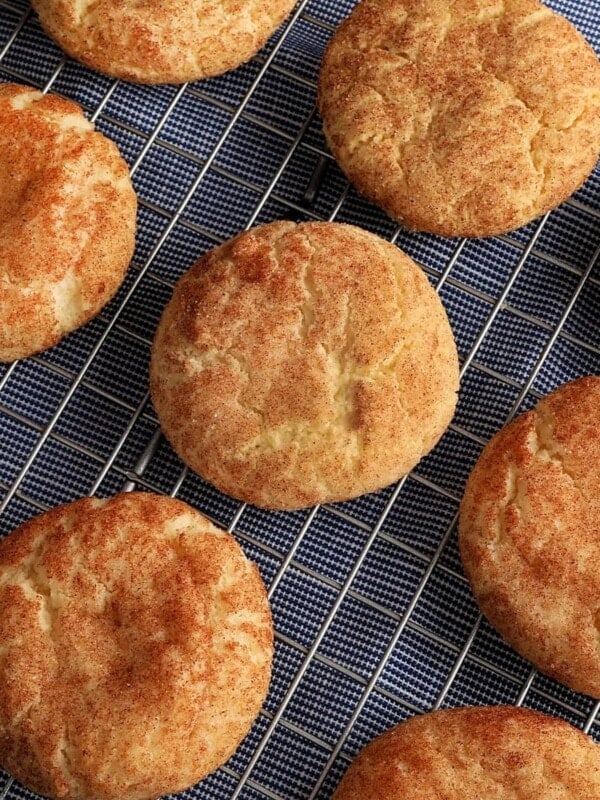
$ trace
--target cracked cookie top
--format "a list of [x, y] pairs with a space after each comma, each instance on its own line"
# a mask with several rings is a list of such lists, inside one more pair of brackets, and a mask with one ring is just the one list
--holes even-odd
[[180, 280], [158, 326], [151, 361], [151, 393], [163, 430], [182, 459], [194, 470], [228, 494], [263, 507], [289, 509], [354, 497], [384, 487], [404, 475], [434, 446], [453, 416], [458, 385], [457, 351], [443, 306], [420, 268], [397, 247], [353, 226], [330, 223], [275, 222], [246, 232], [203, 256]]
[[255, 566], [248, 561], [231, 535], [219, 530], [195, 510], [180, 501], [143, 493], [130, 493], [107, 500], [85, 499], [54, 509], [27, 522], [0, 542], [0, 764], [37, 793], [65, 800], [144, 800], [176, 792], [193, 784], [227, 760], [247, 732], [263, 702], [269, 682], [273, 641], [272, 624], [265, 589]]
[[347, 771], [332, 800], [432, 800], [438, 798], [445, 800], [544, 800], [580, 800], [600, 797], [600, 747], [590, 738], [566, 722], [528, 709], [498, 706], [463, 708], [438, 711], [414, 717], [382, 734], [362, 750]]
[[360, 192], [409, 228], [450, 236], [487, 236], [515, 229], [560, 204], [580, 186], [592, 170], [600, 152], [600, 65], [595, 53], [571, 23], [535, 0], [363, 0], [340, 26], [326, 50], [319, 81], [319, 106], [323, 117], [325, 134], [335, 159]]
[[512, 647], [543, 672], [576, 690], [600, 699], [600, 480], [600, 377], [585, 377], [564, 385], [500, 431], [486, 446], [468, 481], [461, 508], [459, 538], [464, 567], [482, 611]]
[[53, 95], [45, 95], [26, 86], [7, 83], [0, 85], [0, 361], [10, 361], [30, 355], [54, 345], [67, 333], [89, 321], [113, 296], [123, 281], [134, 250], [137, 202], [127, 166], [114, 143], [96, 130], [76, 104]]
[[296, 0], [186, 0], [182, 3], [166, 0], [34, 0], [32, 4], [44, 29], [69, 55], [94, 69], [117, 78], [140, 83], [181, 83], [218, 75], [247, 61], [260, 49], [292, 9]]

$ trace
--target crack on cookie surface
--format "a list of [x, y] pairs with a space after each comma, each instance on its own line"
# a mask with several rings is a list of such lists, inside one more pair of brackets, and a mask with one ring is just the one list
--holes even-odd
[[110, 300], [122, 282], [133, 252], [135, 242], [136, 200], [127, 168], [115, 144], [95, 130], [76, 104], [53, 95], [44, 95], [24, 86], [4, 83], [0, 88], [0, 304], [0, 361], [9, 361], [36, 353], [57, 343], [65, 334], [86, 323]]
[[36, 791], [75, 800], [82, 797], [101, 797], [105, 800], [135, 800], [175, 792], [192, 784], [226, 760], [246, 733], [266, 694], [272, 654], [272, 628], [266, 593], [255, 566], [249, 563], [230, 535], [216, 529], [196, 511], [171, 499], [131, 492], [100, 504], [87, 499], [53, 510], [23, 525], [0, 544], [0, 640], [4, 643], [1, 664], [0, 732], [3, 765]]
[[[534, 0], [528, 0], [529, 14], [524, 15], [524, 3], [474, 4], [477, 8], [458, 14], [462, 3], [437, 0], [419, 4], [414, 0], [364, 0], [334, 34], [325, 55], [319, 83], [319, 102], [326, 136], [335, 158], [359, 191], [409, 227], [447, 235], [485, 236], [513, 229], [556, 206], [583, 183], [597, 159], [600, 139], [600, 66], [591, 48], [573, 27]], [[529, 42], [529, 61], [518, 64], [510, 50], [517, 41]], [[464, 107], [469, 92], [484, 91], [478, 112]], [[511, 102], [521, 104], [529, 119], [511, 122]], [[574, 115], [568, 122], [560, 119], [557, 109], [574, 107]], [[421, 124], [427, 105], [435, 118], [435, 125]], [[544, 51], [550, 40], [554, 49], [550, 62]], [[457, 126], [461, 119], [470, 121], [462, 133]], [[489, 156], [496, 148], [499, 153], [496, 164]], [[563, 74], [553, 66], [564, 62]], [[491, 82], [482, 88], [483, 75]], [[477, 147], [486, 158], [472, 152]], [[536, 135], [544, 129], [545, 139]]]
[[596, 534], [600, 518], [600, 504], [597, 491], [600, 457], [600, 442], [594, 424], [600, 408], [600, 377], [587, 377], [564, 385], [501, 430], [486, 446], [469, 479], [461, 506], [459, 540], [464, 567], [483, 612], [513, 647], [542, 671], [577, 690], [600, 698], [600, 646], [596, 626], [600, 585], [597, 568], [599, 546]]
[[250, 59], [291, 11], [295, 0], [190, 0], [184, 3], [147, 2], [134, 0], [124, 3], [117, 0], [34, 0], [33, 4], [47, 33], [70, 55], [91, 67], [114, 77], [144, 83], [180, 83], [218, 75]]
[[[392, 474], [393, 453], [398, 450], [398, 464], [404, 460], [402, 438], [391, 426], [397, 413], [411, 453], [429, 448], [440, 433], [437, 420], [451, 413], [457, 370], [449, 328], [440, 302], [419, 269], [396, 248], [350, 226], [321, 223], [307, 224], [273, 223], [245, 233], [201, 259], [180, 282], [160, 324], [153, 349], [151, 373], [152, 390], [166, 434], [189, 465], [229, 493], [241, 492], [260, 504], [277, 482], [277, 494], [296, 495], [295, 505], [313, 505], [323, 493], [341, 498], [386, 478], [373, 476], [382, 460], [381, 474]], [[422, 350], [429, 367], [424, 369], [418, 355]], [[390, 452], [380, 453], [382, 435]], [[432, 434], [427, 413], [436, 420]]]

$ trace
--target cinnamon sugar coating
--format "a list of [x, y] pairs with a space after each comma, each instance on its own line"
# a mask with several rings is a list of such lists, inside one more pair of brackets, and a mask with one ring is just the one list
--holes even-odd
[[600, 435], [597, 428], [600, 415], [600, 377], [585, 377], [564, 385], [498, 432], [485, 448], [467, 483], [460, 515], [460, 547], [464, 567], [482, 611], [511, 646], [543, 672], [576, 690], [600, 698], [600, 504]]
[[151, 367], [151, 393], [163, 430], [182, 459], [194, 470], [232, 496], [269, 508], [290, 509], [349, 498], [382, 488], [406, 474], [434, 446], [453, 416], [458, 385], [457, 352], [445, 312], [423, 272], [397, 247], [353, 226], [330, 223], [275, 222], [246, 232], [203, 256], [179, 281], [159, 325], [153, 347]]
[[37, 793], [65, 800], [145, 800], [181, 790], [197, 782], [228, 759], [247, 732], [267, 693], [273, 645], [272, 623], [265, 589], [255, 566], [247, 560], [231, 535], [219, 530], [195, 510], [178, 500], [142, 493], [130, 493], [107, 500], [83, 499], [55, 509], [26, 522], [0, 543], [0, 764]]
[[293, 8], [295, 0], [189, 0], [177, 3], [164, 0], [34, 0], [32, 4], [45, 30], [69, 55], [90, 67], [111, 76], [139, 83], [182, 83], [218, 75], [247, 61], [261, 48]]
[[580, 186], [592, 170], [600, 152], [600, 62], [590, 46], [572, 24], [536, 0], [362, 0], [334, 34], [324, 56], [319, 83], [319, 101], [326, 137], [335, 158], [359, 191], [407, 227], [443, 235], [481, 237], [513, 230], [560, 204]]
[[565, 722], [527, 709], [500, 706], [464, 708], [439, 711], [415, 717], [387, 731], [364, 748], [350, 766], [332, 800], [438, 800], [538, 800], [542, 799], [579, 800], [600, 797], [600, 749], [589, 737]]
[[75, 103], [16, 84], [0, 84], [0, 361], [10, 361], [36, 353], [56, 344], [64, 335], [90, 321], [113, 296], [123, 281], [134, 250], [137, 202], [127, 167], [115, 144], [95, 130]]

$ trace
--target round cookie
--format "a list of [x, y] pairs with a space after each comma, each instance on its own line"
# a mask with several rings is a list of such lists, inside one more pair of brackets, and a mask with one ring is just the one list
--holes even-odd
[[231, 535], [217, 529], [197, 511], [178, 500], [142, 493], [121, 494], [109, 500], [83, 499], [55, 509], [26, 522], [0, 543], [0, 764], [35, 792], [64, 800], [144, 800], [174, 793], [192, 785], [227, 760], [248, 731], [265, 697], [269, 683], [273, 646], [272, 624], [265, 589], [255, 566], [247, 560]]
[[55, 344], [66, 334], [87, 322], [110, 300], [122, 283], [134, 250], [137, 202], [127, 167], [115, 144], [95, 130], [76, 104], [53, 95], [44, 95], [28, 87], [3, 83], [0, 87], [0, 361], [10, 361], [36, 353]]
[[319, 81], [319, 103], [325, 134], [334, 157], [359, 191], [409, 228], [449, 236], [482, 237], [513, 230], [560, 204], [580, 186], [592, 170], [600, 152], [600, 64], [591, 47], [568, 21], [534, 0], [363, 0], [339, 27], [326, 50]]
[[456, 348], [443, 306], [420, 268], [394, 245], [353, 226], [331, 223], [296, 224], [282, 220], [245, 232], [205, 255], [180, 280], [158, 326], [151, 359], [151, 395], [164, 432], [181, 458], [193, 469], [227, 494], [266, 508], [290, 509], [351, 498], [383, 487], [405, 475], [435, 444], [451, 420], [456, 402], [458, 367]]
[[432, 800], [438, 798], [445, 800], [536, 800], [555, 798], [562, 800], [578, 800], [600, 796], [600, 748], [589, 738], [566, 722], [530, 710], [505, 706], [464, 708], [439, 711], [416, 717], [387, 731], [364, 748], [350, 766], [332, 800]]
[[69, 55], [94, 69], [114, 77], [140, 83], [182, 83], [218, 75], [236, 67], [248, 60], [261, 48], [293, 8], [296, 0], [184, 0], [176, 3], [163, 0], [148, 2], [123, 2], [119, 0], [87, 0], [83, 4], [75, 0], [33, 0], [32, 4], [45, 30]]
[[497, 433], [486, 446], [467, 483], [460, 513], [459, 538], [464, 568], [483, 613], [509, 643], [540, 670], [576, 690], [600, 698], [600, 642], [598, 634], [600, 623], [600, 435], [597, 428], [600, 415], [600, 377], [585, 377], [561, 387]]

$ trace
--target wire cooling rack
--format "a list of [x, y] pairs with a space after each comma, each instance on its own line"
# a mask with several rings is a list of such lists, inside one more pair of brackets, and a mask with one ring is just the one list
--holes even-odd
[[[447, 705], [517, 703], [558, 715], [600, 739], [599, 704], [534, 672], [482, 621], [461, 569], [456, 542], [456, 516], [464, 482], [484, 443], [507, 420], [568, 379], [600, 371], [600, 170], [561, 208], [513, 234], [480, 241], [462, 241], [408, 233], [354, 193], [327, 152], [315, 108], [315, 81], [323, 49], [334, 27], [351, 10], [353, 0], [303, 0], [257, 58], [223, 77], [181, 87], [143, 87], [112, 81], [65, 58], [45, 36], [25, 0], [0, 0], [0, 79], [22, 82], [78, 100], [101, 131], [116, 141], [129, 162], [140, 201], [138, 247], [127, 280], [116, 298], [96, 319], [44, 354], [0, 368], [0, 526], [3, 533], [42, 510], [87, 494], [107, 495], [136, 487], [179, 496], [231, 531], [259, 566], [269, 589], [277, 631], [273, 682], [266, 704], [247, 739], [228, 763], [182, 798], [329, 798], [352, 757], [376, 734], [411, 715]], [[176, 279], [203, 252], [249, 225], [279, 218], [335, 220], [355, 223], [398, 244], [423, 266], [449, 312], [461, 357], [462, 385], [456, 418], [439, 444], [408, 478], [383, 491], [350, 502], [293, 513], [266, 512], [232, 501], [186, 470], [162, 438], [148, 396], [147, 366], [154, 329]], [[577, 24], [598, 51], [600, 44], [600, 8], [594, 0], [555, 0], [550, 4]], [[0, 799], [32, 796], [5, 774], [0, 777]]]

